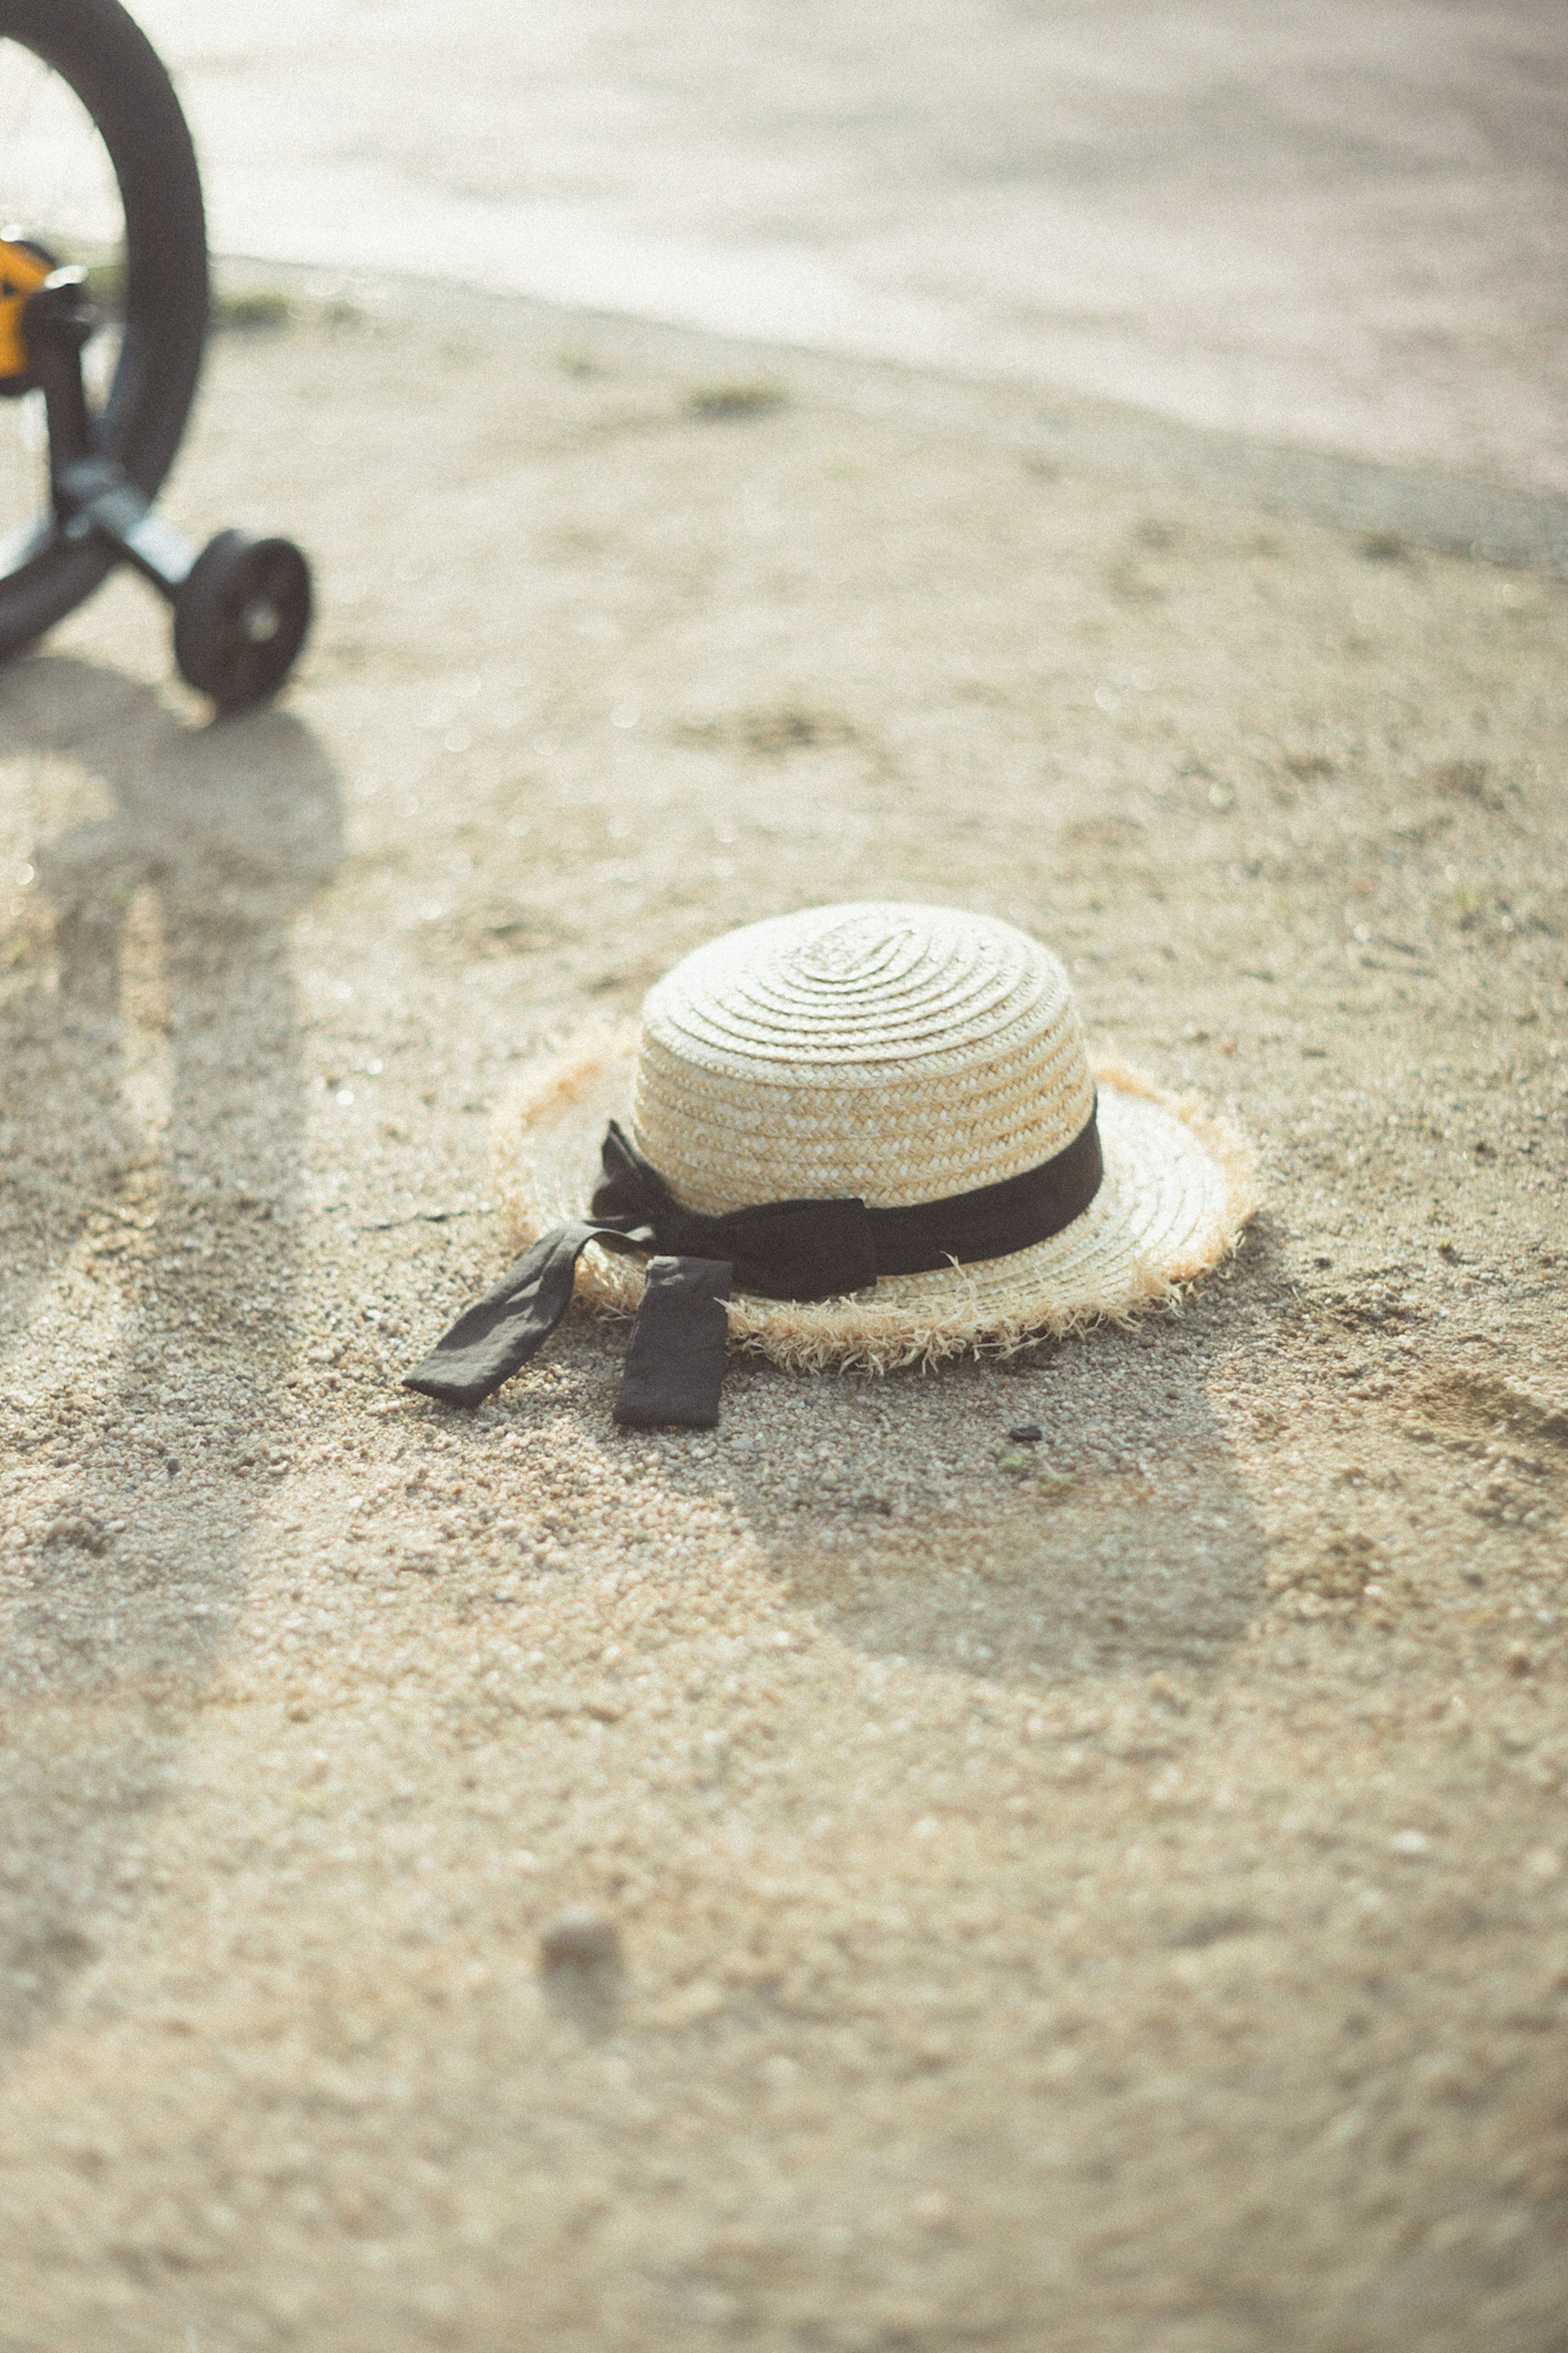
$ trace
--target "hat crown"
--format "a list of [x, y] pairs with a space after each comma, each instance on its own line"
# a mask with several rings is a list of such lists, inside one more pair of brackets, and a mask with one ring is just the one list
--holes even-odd
[[778, 1199], [858, 1197], [876, 1208], [948, 1198], [1026, 1172], [1061, 1152], [1086, 1124], [1095, 1101], [1079, 1018], [1064, 966], [1046, 948], [1009, 923], [963, 910], [894, 902], [854, 902], [765, 921], [729, 934], [689, 955], [650, 990], [644, 1009], [632, 1113], [634, 1141], [687, 1208], [710, 1214]]

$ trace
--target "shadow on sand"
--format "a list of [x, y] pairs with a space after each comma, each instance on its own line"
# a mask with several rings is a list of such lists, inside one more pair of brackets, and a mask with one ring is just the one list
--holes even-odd
[[[710, 1440], [610, 1428], [627, 1327], [574, 1317], [552, 1344], [550, 1378], [531, 1391], [525, 1377], [501, 1395], [512, 1428], [552, 1422], [565, 1404], [610, 1446], [652, 1455], [681, 1493], [711, 1501], [748, 1535], [787, 1598], [838, 1639], [877, 1657], [1028, 1689], [1079, 1689], [1137, 1676], [1199, 1677], [1222, 1666], [1257, 1610], [1267, 1537], [1209, 1389], [1217, 1369], [1233, 1387], [1240, 1353], [1259, 1344], [1288, 1307], [1275, 1246], [1248, 1234], [1237, 1264], [1203, 1285], [1180, 1316], [1154, 1316], [1124, 1332], [1107, 1326], [1065, 1345], [1047, 1344], [1007, 1365], [958, 1361], [925, 1373], [805, 1377], [740, 1358], [727, 1371], [721, 1429]], [[431, 1418], [479, 1462], [494, 1442], [490, 1426], [435, 1407]], [[1010, 1429], [1038, 1423], [1037, 1444], [1009, 1444]], [[549, 1572], [572, 1567], [569, 1541]]]
[[[973, 1363], [884, 1381], [824, 1384], [817, 1399], [817, 1440], [803, 1473], [770, 1477], [767, 1448], [724, 1484], [792, 1598], [837, 1637], [873, 1654], [1040, 1691], [1141, 1674], [1198, 1675], [1221, 1664], [1255, 1612], [1264, 1535], [1205, 1389], [1221, 1322], [1197, 1309], [1177, 1323], [1158, 1319], [1127, 1334], [1106, 1329], [1058, 1350], [1022, 1376]], [[766, 1384], [768, 1418], [800, 1413], [784, 1378], [762, 1373], [735, 1385]], [[1008, 1444], [1009, 1428], [1041, 1426], [1037, 1445]]]
[[0, 1883], [0, 2043], [32, 2031], [71, 1972], [92, 1957], [92, 1919], [136, 1905], [138, 1819], [159, 1801], [173, 1744], [242, 1588], [255, 1482], [212, 1476], [212, 1441], [263, 1449], [287, 1362], [302, 1145], [302, 1086], [288, 929], [298, 909], [336, 874], [342, 855], [341, 796], [332, 765], [307, 727], [282, 712], [192, 729], [149, 690], [77, 659], [41, 657], [7, 671], [0, 708], [0, 764], [37, 877], [14, 915], [0, 980], [0, 1085], [4, 1108], [4, 1271], [0, 1278], [0, 1442], [8, 1464], [0, 1516], [6, 1630], [0, 1668], [7, 1736], [0, 1753], [0, 1799], [9, 1865]]

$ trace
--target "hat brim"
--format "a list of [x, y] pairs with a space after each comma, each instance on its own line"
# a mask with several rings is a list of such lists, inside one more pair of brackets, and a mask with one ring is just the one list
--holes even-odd
[[[789, 1368], [815, 1370], [856, 1366], [879, 1371], [966, 1353], [1006, 1354], [1044, 1335], [1060, 1335], [1173, 1303], [1188, 1285], [1231, 1254], [1256, 1204], [1256, 1155], [1238, 1131], [1117, 1064], [1096, 1069], [1104, 1177], [1093, 1203], [1063, 1231], [1018, 1253], [917, 1275], [883, 1278], [871, 1289], [824, 1303], [788, 1303], [737, 1293], [729, 1305], [730, 1340]], [[553, 1226], [586, 1214], [606, 1121], [629, 1116], [636, 1041], [625, 1039], [542, 1070], [502, 1110], [497, 1128], [497, 1186], [520, 1249]], [[643, 1292], [643, 1261], [591, 1242], [577, 1265], [577, 1295], [603, 1313], [634, 1314]]]

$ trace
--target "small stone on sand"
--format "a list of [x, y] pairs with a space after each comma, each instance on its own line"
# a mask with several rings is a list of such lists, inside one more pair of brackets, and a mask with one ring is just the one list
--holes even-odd
[[541, 1961], [545, 1971], [569, 1968], [609, 1970], [619, 1964], [619, 1938], [613, 1923], [588, 1909], [572, 1909], [559, 1915], [541, 1934]]

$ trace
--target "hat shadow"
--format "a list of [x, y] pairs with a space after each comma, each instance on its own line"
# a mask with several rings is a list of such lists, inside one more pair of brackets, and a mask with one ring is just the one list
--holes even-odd
[[289, 923], [342, 860], [342, 801], [334, 765], [307, 725], [283, 711], [192, 727], [152, 689], [76, 658], [43, 655], [0, 673], [0, 759], [32, 802], [34, 881], [14, 918], [0, 1002], [0, 1092], [6, 1130], [5, 1268], [0, 1272], [0, 1423], [14, 1529], [3, 1694], [13, 1734], [0, 1764], [0, 1810], [22, 1867], [0, 1890], [0, 2046], [33, 2032], [95, 1947], [93, 1921], [142, 1901], [133, 1858], [166, 1778], [168, 1747], [213, 1668], [258, 1518], [253, 1481], [197, 1476], [196, 1449], [261, 1443], [282, 1400], [303, 1146], [300, 1030], [289, 958]]
[[[1199, 1678], [1222, 1665], [1258, 1611], [1268, 1540], [1230, 1437], [1207, 1394], [1215, 1373], [1233, 1389], [1242, 1329], [1252, 1345], [1280, 1302], [1278, 1251], [1246, 1236], [1239, 1259], [1199, 1287], [1178, 1314], [1154, 1313], [1127, 1329], [1105, 1324], [1067, 1342], [1045, 1341], [1006, 1361], [954, 1359], [924, 1372], [795, 1374], [752, 1356], [731, 1359], [718, 1429], [710, 1436], [626, 1430], [614, 1441], [665, 1464], [683, 1494], [715, 1504], [744, 1532], [782, 1598], [837, 1641], [889, 1661], [1037, 1691], [1152, 1674]], [[555, 1358], [589, 1418], [608, 1417], [625, 1350], [626, 1325], [576, 1319], [559, 1335]], [[550, 1406], [515, 1391], [509, 1410], [522, 1419], [560, 1407], [554, 1388]], [[1008, 1432], [1036, 1423], [1042, 1434], [1035, 1443], [1010, 1440]]]
[[[974, 1363], [883, 1379], [822, 1383], [817, 1463], [786, 1490], [748, 1470], [733, 1482], [733, 1498], [794, 1603], [837, 1638], [878, 1657], [1036, 1690], [1158, 1672], [1192, 1677], [1214, 1668], [1241, 1638], [1257, 1605], [1265, 1538], [1233, 1454], [1205, 1397], [1204, 1352], [1190, 1331], [1160, 1321], [1131, 1333], [1101, 1329], [1016, 1370]], [[762, 1378], [746, 1402], [766, 1421], [773, 1384]], [[1009, 1430], [1037, 1423], [1044, 1434], [1033, 1444], [1008, 1441]]]
[[[1225, 1672], [1263, 1605], [1268, 1538], [1232, 1440], [1206, 1394], [1214, 1372], [1230, 1379], [1237, 1341], [1228, 1311], [1246, 1290], [1255, 1311], [1279, 1286], [1263, 1266], [1175, 1317], [1152, 1315], [1130, 1331], [1107, 1325], [1002, 1364], [959, 1359], [924, 1372], [803, 1374], [742, 1358], [726, 1372], [721, 1425], [712, 1434], [607, 1429], [626, 1346], [626, 1324], [574, 1318], [556, 1335], [548, 1385], [521, 1383], [482, 1419], [440, 1405], [424, 1410], [464, 1451], [482, 1458], [493, 1445], [497, 1422], [547, 1427], [565, 1412], [596, 1440], [645, 1458], [647, 1472], [729, 1524], [759, 1575], [743, 1578], [756, 1601], [764, 1580], [792, 1620], [805, 1619], [824, 1639], [891, 1665], [1013, 1692], [1107, 1703], [1140, 1682], [1174, 1708]], [[557, 1537], [529, 1574], [542, 1581], [574, 1571], [571, 1540]], [[1008, 1430], [1037, 1422], [1043, 1434], [1036, 1444], [1009, 1443]]]

